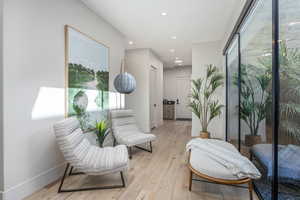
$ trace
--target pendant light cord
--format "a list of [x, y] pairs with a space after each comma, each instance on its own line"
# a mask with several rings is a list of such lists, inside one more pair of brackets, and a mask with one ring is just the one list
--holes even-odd
[[124, 62], [125, 62], [123, 58], [121, 62], [120, 74], [124, 73], [125, 71]]

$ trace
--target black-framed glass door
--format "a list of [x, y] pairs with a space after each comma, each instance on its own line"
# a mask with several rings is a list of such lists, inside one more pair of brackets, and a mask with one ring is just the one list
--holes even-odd
[[227, 79], [226, 96], [226, 139], [235, 145], [245, 155], [251, 157], [254, 163], [263, 174], [262, 178], [254, 182], [256, 190], [261, 199], [300, 199], [300, 100], [300, 1], [296, 0], [248, 0], [228, 42], [224, 50], [226, 57], [226, 75]]
[[228, 50], [227, 55], [227, 73], [226, 77], [227, 81], [227, 90], [226, 88], [227, 96], [227, 134], [228, 132], [226, 139], [238, 149], [239, 149], [239, 110], [238, 112], [239, 104], [239, 93], [238, 80], [240, 60], [239, 57], [239, 37], [237, 34], [236, 36], [232, 42], [232, 43]]
[[300, 199], [300, 110], [297, 109], [300, 108], [300, 36], [300, 0], [279, 0], [278, 3], [278, 29], [279, 45], [278, 49], [279, 63], [279, 68], [280, 88], [279, 92], [280, 104], [279, 102], [280, 110], [280, 120], [279, 125], [277, 153], [278, 159], [278, 166], [277, 170], [278, 182], [278, 199]]

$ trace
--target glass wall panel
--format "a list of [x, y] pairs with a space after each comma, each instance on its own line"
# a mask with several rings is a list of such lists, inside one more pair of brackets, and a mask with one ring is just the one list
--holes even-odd
[[239, 55], [238, 42], [238, 38], [236, 37], [233, 41], [231, 46], [228, 51], [227, 56], [227, 69], [228, 75], [227, 86], [228, 98], [227, 107], [228, 111], [227, 130], [227, 136], [228, 142], [232, 143], [234, 145], [238, 148], [238, 123], [239, 119], [238, 114], [238, 89], [237, 82], [239, 63]]
[[278, 151], [278, 189], [279, 193], [278, 195], [279, 199], [300, 199], [300, 118], [300, 0], [279, 0], [280, 38], [280, 49], [279, 53], [280, 57], [280, 125], [278, 138], [279, 142]]
[[255, 181], [255, 185], [262, 198], [266, 200], [272, 199], [271, 195], [272, 187], [272, 139], [271, 122], [268, 116], [271, 116], [272, 84], [272, 4], [272, 0], [258, 0], [251, 12], [244, 23], [240, 32], [241, 48], [241, 65], [240, 74], [241, 78], [240, 101], [241, 139], [241, 152], [246, 156], [250, 156], [250, 151], [252, 154], [253, 161], [262, 174], [262, 178]]
[[[228, 66], [227, 64], [228, 75], [227, 90], [228, 100], [227, 105], [228, 110], [227, 131], [228, 141], [234, 144], [238, 147], [238, 143], [241, 142], [241, 152], [245, 155], [250, 157], [262, 174], [262, 178], [254, 181], [257, 190], [260, 197], [265, 200], [273, 199], [271, 194], [272, 190], [273, 170], [272, 156], [274, 153], [272, 142], [274, 137], [272, 130], [272, 55], [272, 35], [274, 30], [272, 30], [272, 14], [276, 13], [272, 8], [272, 0], [257, 0], [256, 4], [244, 21], [240, 32], [240, 48], [235, 38], [231, 43], [231, 47], [227, 51]], [[279, 18], [280, 22], [279, 31], [280, 31], [279, 50], [280, 92], [280, 120], [278, 138], [278, 166], [276, 166], [278, 173], [278, 193], [276, 197], [289, 200], [300, 199], [300, 11], [300, 0], [278, 0], [279, 4]], [[236, 79], [240, 67], [240, 79], [241, 81], [240, 94], [238, 89]], [[241, 122], [241, 141], [238, 141], [238, 123]], [[237, 113], [239, 97], [240, 99], [240, 119]], [[241, 62], [239, 67], [238, 56], [239, 50], [241, 53]]]

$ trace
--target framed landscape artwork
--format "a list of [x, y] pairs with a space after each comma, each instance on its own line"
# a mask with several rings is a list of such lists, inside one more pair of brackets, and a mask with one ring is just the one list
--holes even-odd
[[66, 92], [65, 96], [66, 108], [66, 117], [75, 116], [77, 117], [80, 123], [82, 130], [86, 132], [95, 128], [96, 121], [99, 121], [106, 118], [109, 101], [109, 48], [103, 44], [93, 39], [87, 35], [70, 26], [66, 25], [65, 28], [65, 39], [66, 67], [66, 86], [65, 90]]

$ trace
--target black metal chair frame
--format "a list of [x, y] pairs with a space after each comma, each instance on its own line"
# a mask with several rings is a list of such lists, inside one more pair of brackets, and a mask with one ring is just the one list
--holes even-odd
[[141, 150], [151, 153], [152, 153], [152, 143], [150, 140], [149, 145], [150, 149], [147, 149], [136, 145], [134, 146], [128, 147], [129, 155], [129, 159], [132, 159], [132, 148], [134, 147]]
[[[107, 186], [97, 187], [78, 188], [74, 189], [62, 189], [64, 181], [67, 175], [71, 176], [84, 174], [86, 173], [80, 172], [73, 172], [73, 166], [71, 166], [71, 168], [69, 163], [67, 163], [66, 169], [65, 169], [63, 177], [62, 177], [60, 185], [58, 189], [58, 193], [69, 192], [76, 192], [83, 191], [94, 190], [111, 189], [122, 188], [126, 187], [126, 186], [123, 173], [122, 171], [120, 172], [122, 183], [122, 185]], [[70, 167], [69, 174], [68, 173], [68, 171], [69, 169]]]
[[[132, 159], [132, 147], [134, 147], [147, 152], [151, 153], [153, 152], [152, 143], [150, 140], [149, 145], [150, 149], [148, 149], [135, 145], [136, 146], [126, 147], [128, 148], [129, 158], [130, 159]], [[114, 136], [113, 146], [116, 146], [117, 143], [115, 138]]]

